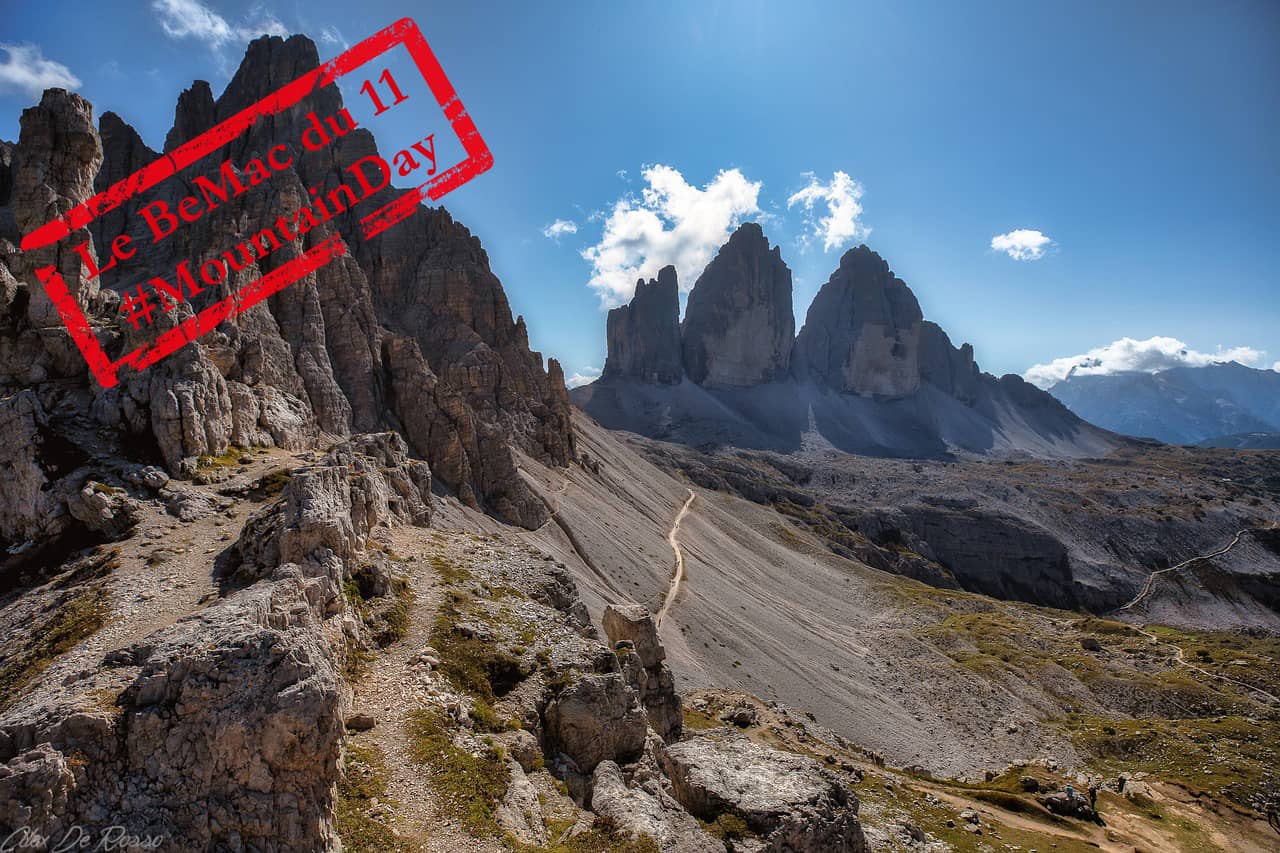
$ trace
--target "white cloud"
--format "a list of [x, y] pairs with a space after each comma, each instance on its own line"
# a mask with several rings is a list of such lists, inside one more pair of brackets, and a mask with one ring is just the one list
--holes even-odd
[[277, 17], [263, 6], [254, 6], [241, 24], [233, 24], [215, 11], [197, 0], [152, 0], [151, 7], [156, 14], [162, 28], [169, 37], [176, 39], [190, 38], [204, 42], [216, 50], [229, 43], [247, 41], [264, 34], [283, 36], [289, 35], [289, 31]]
[[990, 248], [996, 251], [1005, 252], [1010, 257], [1017, 261], [1037, 260], [1043, 257], [1048, 249], [1053, 245], [1052, 239], [1038, 230], [1026, 229], [1016, 229], [1016, 230], [995, 236], [991, 239]]
[[[1046, 364], [1033, 365], [1024, 375], [1025, 380], [1045, 389], [1072, 375], [1099, 375], [1126, 372], [1144, 372], [1153, 373], [1176, 366], [1202, 366], [1219, 362], [1235, 361], [1248, 366], [1262, 366], [1266, 352], [1245, 346], [1226, 348], [1219, 346], [1216, 353], [1205, 353], [1191, 349], [1182, 341], [1169, 337], [1154, 337], [1141, 341], [1126, 337], [1105, 346], [1093, 349], [1081, 355], [1056, 359]], [[1280, 361], [1275, 367], [1280, 370]]]
[[340, 30], [335, 26], [325, 26], [320, 33], [320, 39], [323, 44], [340, 46], [345, 50], [350, 48], [350, 45]]
[[37, 98], [48, 88], [76, 89], [82, 82], [63, 64], [43, 58], [41, 47], [31, 44], [0, 43], [0, 50], [4, 51], [6, 57], [0, 64], [0, 92], [12, 91]]
[[[808, 185], [790, 196], [787, 201], [788, 210], [799, 203], [806, 210], [806, 225], [812, 233], [801, 238], [801, 245], [806, 247], [813, 238], [822, 239], [824, 252], [840, 248], [853, 239], [865, 240], [871, 230], [858, 220], [864, 211], [859, 201], [864, 192], [863, 186], [843, 171], [835, 171], [829, 183], [821, 183], [813, 173], [804, 173], [809, 181]], [[826, 215], [816, 215], [814, 209], [819, 203], [825, 207]]]
[[759, 213], [758, 198], [762, 183], [748, 180], [738, 169], [722, 170], [701, 189], [689, 184], [677, 169], [663, 165], [644, 166], [640, 175], [646, 184], [639, 198], [629, 194], [617, 200], [607, 215], [600, 242], [581, 251], [582, 257], [593, 265], [589, 286], [597, 292], [605, 308], [625, 303], [632, 295], [637, 278], [656, 276], [658, 269], [672, 263], [677, 269], [682, 290], [689, 290], [717, 250], [746, 216]]
[[1272, 370], [1277, 371], [1275, 372], [1280, 372], [1280, 361], [1278, 361], [1272, 366]]
[[598, 379], [601, 373], [601, 369], [594, 367], [585, 367], [582, 371], [574, 373], [565, 379], [567, 388], [574, 388], [588, 384]]
[[575, 234], [578, 230], [576, 223], [571, 220], [556, 219], [550, 224], [544, 227], [542, 231], [543, 236], [558, 242], [561, 237], [567, 234]]

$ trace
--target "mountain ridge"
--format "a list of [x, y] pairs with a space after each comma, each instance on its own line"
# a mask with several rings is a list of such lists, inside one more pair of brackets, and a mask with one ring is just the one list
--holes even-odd
[[1200, 366], [1177, 366], [1154, 372], [1132, 371], [1103, 374], [1073, 374], [1050, 387], [1047, 391], [1083, 418], [1121, 434], [1152, 438], [1168, 443], [1195, 444], [1227, 436], [1253, 432], [1280, 433], [1280, 372], [1254, 368], [1233, 361]]
[[[777, 246], [771, 249], [758, 223], [746, 223], [737, 229], [694, 285], [681, 329], [683, 362], [680, 376], [670, 364], [660, 381], [620, 366], [623, 347], [642, 352], [671, 344], [621, 336], [617, 318], [648, 310], [649, 290], [640, 291], [630, 305], [610, 311], [607, 366], [599, 380], [569, 392], [573, 402], [605, 426], [692, 445], [735, 445], [792, 452], [813, 441], [851, 452], [890, 456], [944, 456], [956, 450], [985, 454], [1023, 451], [1048, 456], [1097, 455], [1114, 446], [1117, 439], [1072, 414], [1053, 397], [1012, 374], [997, 378], [980, 370], [969, 343], [956, 348], [941, 326], [926, 320], [911, 288], [893, 273], [886, 261], [864, 244], [847, 251], [809, 307], [804, 325], [793, 337], [790, 273]], [[663, 328], [670, 328], [674, 306], [668, 301]], [[678, 271], [667, 267], [672, 283]]]

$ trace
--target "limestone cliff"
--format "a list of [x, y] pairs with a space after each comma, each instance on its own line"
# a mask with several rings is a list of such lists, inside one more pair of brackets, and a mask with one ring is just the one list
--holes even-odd
[[[312, 443], [321, 431], [338, 437], [375, 429], [398, 428], [444, 484], [470, 504], [514, 523], [535, 527], [546, 518], [545, 508], [516, 474], [512, 451], [518, 449], [548, 464], [565, 465], [574, 455], [567, 394], [559, 366], [530, 350], [523, 321], [515, 317], [478, 241], [443, 209], [424, 208], [374, 239], [362, 240], [356, 219], [402, 192], [390, 187], [312, 230], [157, 315], [150, 332], [137, 332], [119, 316], [120, 294], [186, 260], [196, 267], [309, 203], [309, 188], [332, 189], [352, 162], [378, 151], [372, 135], [359, 127], [320, 151], [295, 150], [292, 165], [164, 241], [134, 240], [141, 252], [95, 279], [67, 246], [90, 237], [100, 257], [120, 234], [146, 234], [136, 201], [111, 212], [71, 239], [27, 255], [14, 248], [17, 238], [160, 157], [121, 118], [108, 112], [95, 130], [91, 105], [76, 95], [50, 89], [39, 105], [25, 112], [17, 146], [4, 145], [0, 173], [0, 234], [5, 256], [0, 278], [0, 394], [34, 386], [42, 410], [59, 413], [46, 427], [62, 434], [105, 426], [104, 438], [162, 463], [175, 475], [191, 475], [200, 456], [222, 454], [232, 445], [271, 444], [294, 450]], [[118, 387], [97, 388], [34, 274], [36, 268], [56, 264], [112, 358], [284, 264], [335, 233], [343, 235], [348, 253], [141, 373], [123, 372]], [[318, 65], [317, 47], [305, 37], [263, 37], [250, 44], [240, 67], [220, 97], [200, 80], [179, 97], [166, 153]], [[308, 112], [331, 115], [343, 106], [337, 87], [325, 87], [292, 109], [258, 123], [221, 153], [237, 163], [299, 138]], [[221, 158], [197, 165], [156, 189], [148, 199], [175, 199], [198, 174], [215, 178]], [[7, 539], [33, 526], [17, 522], [0, 532]]]
[[633, 378], [641, 381], [668, 384], [678, 383], [683, 378], [677, 276], [675, 267], [668, 265], [660, 270], [656, 279], [638, 281], [632, 301], [627, 305], [610, 310], [607, 320], [607, 339], [608, 353], [602, 375]]
[[863, 245], [845, 253], [837, 269], [812, 302], [796, 343], [796, 361], [802, 373], [833, 388], [860, 395], [892, 398], [909, 396], [919, 390], [922, 312], [914, 295], [903, 281], [895, 276], [881, 257]]
[[785, 378], [790, 362], [794, 330], [791, 274], [776, 246], [771, 250], [759, 224], [747, 223], [738, 228], [698, 278], [690, 294], [682, 328], [685, 371], [693, 381], [708, 388], [744, 388]]

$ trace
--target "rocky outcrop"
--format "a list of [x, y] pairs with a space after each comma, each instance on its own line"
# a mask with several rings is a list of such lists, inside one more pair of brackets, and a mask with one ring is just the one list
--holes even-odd
[[647, 717], [635, 694], [621, 673], [589, 674], [565, 688], [548, 704], [544, 716], [552, 752], [562, 752], [574, 761], [581, 772], [591, 773], [602, 760], [628, 761], [636, 759], [644, 748], [647, 729]]
[[669, 666], [665, 664], [666, 652], [657, 634], [656, 626], [650, 613], [641, 605], [608, 605], [603, 613], [602, 623], [611, 646], [619, 657], [622, 671], [631, 686], [637, 693], [648, 715], [650, 724], [659, 736], [668, 741], [679, 737], [682, 731], [683, 719], [681, 699], [675, 689], [673, 676]]
[[965, 343], [958, 349], [952, 346], [949, 336], [936, 322], [924, 321], [921, 327], [919, 365], [922, 379], [947, 394], [967, 404], [973, 404], [977, 399], [980, 391], [981, 373], [975, 361], [972, 344]]
[[[135, 330], [119, 316], [120, 294], [187, 261], [197, 266], [273, 225], [279, 215], [310, 204], [309, 188], [334, 187], [354, 161], [378, 152], [370, 132], [353, 129], [320, 151], [295, 150], [292, 164], [160, 243], [151, 239], [136, 199], [110, 212], [70, 238], [28, 255], [17, 251], [11, 241], [159, 158], [119, 116], [107, 112], [95, 131], [90, 105], [77, 95], [51, 89], [38, 107], [27, 110], [19, 143], [5, 146], [0, 205], [4, 261], [0, 266], [0, 395], [53, 379], [74, 381], [57, 387], [46, 408], [88, 414], [114, 432], [114, 440], [150, 451], [174, 475], [191, 476], [201, 455], [222, 455], [230, 445], [272, 444], [295, 450], [310, 445], [322, 431], [339, 437], [378, 429], [404, 429], [411, 446], [466, 503], [512, 522], [535, 528], [546, 519], [545, 508], [517, 474], [512, 453], [516, 448], [548, 464], [566, 465], [574, 456], [567, 392], [559, 365], [530, 350], [523, 320], [514, 316], [479, 242], [444, 210], [425, 208], [371, 241], [360, 237], [359, 216], [394, 199], [400, 191], [389, 187], [234, 272], [222, 283], [155, 312], [151, 326]], [[41, 266], [58, 268], [109, 354], [115, 357], [169, 330], [189, 316], [279, 267], [319, 241], [341, 233], [349, 252], [141, 373], [123, 370], [118, 387], [98, 389], [33, 272]], [[315, 44], [299, 36], [258, 38], [220, 97], [200, 80], [181, 94], [164, 151], [172, 150], [319, 64]], [[237, 164], [282, 142], [296, 144], [308, 113], [335, 115], [343, 105], [337, 87], [325, 87], [297, 108], [256, 124], [226, 153]], [[103, 256], [113, 239], [133, 235], [139, 253], [91, 279], [70, 246], [89, 239], [91, 257]], [[176, 206], [177, 196], [199, 175], [217, 180], [216, 163], [199, 164], [150, 192]]]
[[651, 383], [677, 384], [683, 378], [677, 275], [674, 266], [666, 266], [660, 270], [656, 279], [637, 281], [635, 292], [630, 304], [609, 310], [607, 321], [607, 356], [602, 375], [606, 377], [623, 377]]
[[616, 762], [605, 760], [598, 765], [592, 777], [591, 807], [596, 814], [609, 820], [622, 831], [633, 837], [647, 836], [665, 853], [724, 853], [724, 844], [706, 833], [696, 819], [688, 813], [658, 784], [629, 784]]
[[[333, 850], [333, 798], [348, 695], [340, 674], [350, 646], [364, 642], [363, 614], [350, 610], [342, 588], [357, 575], [371, 595], [385, 594], [391, 585], [362, 582], [384, 555], [365, 546], [379, 530], [400, 522], [425, 523], [430, 511], [430, 479], [424, 463], [409, 459], [403, 441], [396, 434], [361, 435], [334, 448], [320, 463], [291, 477], [283, 496], [246, 527], [235, 548], [242, 561], [234, 579], [246, 584], [176, 623], [106, 655], [99, 663], [62, 680], [44, 682], [0, 716], [0, 829], [5, 835], [24, 825], [58, 837], [77, 824], [98, 838], [106, 826], [119, 826], [132, 835], [161, 838], [165, 849]], [[132, 479], [167, 490], [162, 473], [140, 469]]]
[[782, 379], [788, 374], [794, 335], [791, 274], [776, 246], [771, 250], [759, 224], [747, 222], [738, 228], [698, 278], [689, 296], [682, 329], [684, 369], [692, 381], [710, 388], [743, 388]]
[[45, 441], [49, 435], [47, 415], [36, 394], [29, 389], [0, 400], [0, 470], [4, 477], [4, 487], [0, 492], [0, 537], [8, 541], [20, 541], [48, 536], [62, 529], [66, 522], [65, 503], [59, 500], [59, 494], [51, 488], [55, 461], [46, 458]]
[[1075, 581], [1067, 546], [1044, 528], [1009, 514], [983, 510], [974, 501], [933, 497], [922, 502], [864, 513], [855, 521], [860, 532], [877, 544], [903, 547], [941, 566], [965, 589], [1003, 599], [1019, 600], [1066, 609], [1097, 605], [1090, 598], [1091, 593]]
[[857, 797], [811, 758], [758, 745], [743, 736], [727, 735], [723, 737], [706, 735], [686, 740], [661, 750], [660, 761], [670, 780], [676, 798], [692, 815], [708, 821], [727, 813], [738, 815], [761, 840], [758, 850], [834, 853], [841, 851], [860, 853], [866, 846], [858, 816]]
[[820, 289], [806, 315], [806, 321], [796, 340], [796, 362], [803, 374], [843, 392], [885, 398], [906, 397], [920, 388], [920, 340], [923, 316], [918, 303], [907, 285], [893, 274], [885, 260], [864, 245], [846, 252], [828, 282]]

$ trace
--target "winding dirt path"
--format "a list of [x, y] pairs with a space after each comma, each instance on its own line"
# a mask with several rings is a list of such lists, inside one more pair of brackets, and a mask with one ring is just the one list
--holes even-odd
[[[1186, 660], [1184, 650], [1176, 644], [1161, 640], [1158, 636], [1147, 630], [1144, 622], [1143, 626], [1133, 626], [1135, 630], [1151, 642], [1174, 650], [1176, 663], [1202, 675], [1230, 683], [1264, 698], [1270, 702], [1280, 705], [1280, 697], [1267, 691], [1234, 678], [1207, 670]], [[1196, 556], [1170, 567], [1151, 572], [1138, 595], [1131, 601], [1112, 612], [1116, 614], [1132, 609], [1151, 593], [1155, 581], [1158, 576], [1179, 570], [1195, 563], [1224, 555], [1237, 546], [1249, 528], [1238, 530], [1227, 545], [1209, 554]]]
[[1133, 628], [1153, 643], [1171, 648], [1175, 651], [1175, 662], [1198, 673], [1230, 683], [1262, 697], [1273, 703], [1280, 705], [1280, 696], [1276, 695], [1237, 679], [1213, 672], [1186, 661], [1184, 651], [1177, 645], [1159, 639], [1157, 635], [1146, 630], [1142, 626]]
[[1155, 581], [1158, 576], [1179, 570], [1195, 563], [1224, 555], [1233, 549], [1239, 542], [1248, 529], [1238, 530], [1229, 544], [1215, 552], [1208, 554], [1196, 556], [1170, 567], [1151, 572], [1147, 578], [1142, 589], [1137, 596], [1129, 602], [1112, 612], [1116, 613], [1129, 610], [1138, 604], [1151, 593]]
[[663, 604], [655, 618], [655, 626], [660, 628], [665, 617], [673, 603], [684, 575], [684, 556], [677, 539], [677, 537], [682, 520], [689, 510], [695, 498], [694, 492], [689, 488], [687, 499], [677, 515], [667, 537], [675, 557], [675, 571]]

